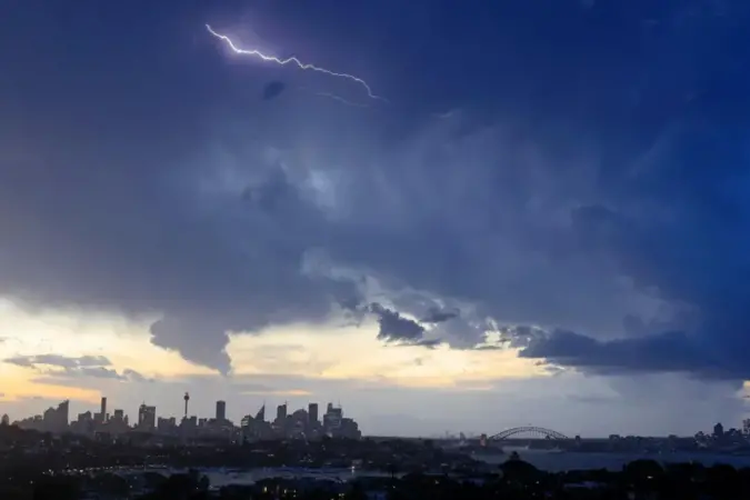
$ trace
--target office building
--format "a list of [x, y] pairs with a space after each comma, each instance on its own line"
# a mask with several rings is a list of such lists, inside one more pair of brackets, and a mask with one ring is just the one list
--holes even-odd
[[327, 434], [331, 435], [336, 433], [341, 426], [342, 421], [343, 417], [343, 412], [342, 408], [338, 407], [334, 407], [330, 402], [327, 407], [327, 410], [323, 417], [323, 424], [324, 430]]
[[276, 420], [280, 423], [286, 420], [287, 414], [287, 404], [285, 403], [282, 405], [278, 405], [277, 408], [277, 413]]
[[215, 417], [217, 422], [224, 422], [226, 419], [226, 402], [224, 401], [217, 401], [216, 404], [216, 410]]
[[156, 406], [148, 406], [144, 403], [139, 407], [138, 418], [138, 430], [148, 432], [153, 432], [156, 428]]
[[319, 421], [318, 404], [316, 403], [310, 403], [308, 406], [308, 416], [310, 423], [314, 425], [316, 423]]

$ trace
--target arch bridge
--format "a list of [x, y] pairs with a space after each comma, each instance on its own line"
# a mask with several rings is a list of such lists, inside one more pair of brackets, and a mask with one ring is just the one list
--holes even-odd
[[490, 440], [497, 441], [501, 441], [516, 437], [523, 438], [540, 439], [563, 440], [569, 440], [570, 438], [559, 432], [547, 428], [531, 426], [524, 426], [507, 429], [488, 438]]

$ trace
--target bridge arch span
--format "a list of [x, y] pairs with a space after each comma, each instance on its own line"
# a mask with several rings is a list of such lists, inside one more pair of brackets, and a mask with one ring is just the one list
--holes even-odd
[[508, 429], [489, 437], [490, 440], [501, 441], [519, 435], [529, 435], [535, 438], [551, 439], [556, 440], [569, 440], [570, 438], [559, 432], [547, 428], [531, 426], [525, 426], [521, 427], [516, 427]]

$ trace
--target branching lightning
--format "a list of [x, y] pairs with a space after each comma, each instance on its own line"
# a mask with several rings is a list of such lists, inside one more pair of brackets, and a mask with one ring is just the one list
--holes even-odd
[[347, 79], [361, 85], [366, 91], [369, 98], [386, 102], [386, 99], [373, 93], [372, 89], [366, 81], [354, 75], [343, 73], [335, 72], [312, 64], [304, 63], [295, 57], [290, 57], [286, 59], [280, 59], [274, 56], [267, 55], [255, 49], [250, 50], [237, 47], [229, 37], [216, 32], [206, 23], [206, 29], [214, 36], [224, 41], [229, 47], [233, 51], [238, 54], [253, 56], [267, 62], [272, 62], [284, 66], [291, 63], [300, 69], [313, 71], [326, 74], [334, 77]]
[[315, 95], [322, 97], [324, 97], [335, 100], [339, 102], [348, 106], [363, 108], [367, 108], [369, 106], [366, 104], [356, 103], [345, 99], [337, 95], [331, 93], [323, 92], [316, 92]]

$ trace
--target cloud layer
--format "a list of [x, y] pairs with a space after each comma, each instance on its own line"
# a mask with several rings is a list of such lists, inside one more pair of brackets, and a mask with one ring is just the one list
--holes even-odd
[[[446, 94], [464, 111], [436, 121], [430, 114], [447, 107], [438, 99], [425, 103], [419, 99], [442, 70], [416, 68], [390, 90], [394, 106], [374, 111], [350, 108], [288, 90], [274, 100], [244, 99], [247, 87], [259, 88], [279, 74], [302, 84], [307, 76], [231, 64], [211, 43], [189, 54], [182, 45], [164, 41], [163, 32], [178, 27], [158, 15], [140, 30], [136, 44], [80, 35], [78, 60], [53, 43], [61, 24], [52, 16], [13, 46], [49, 46], [38, 65], [13, 62], [11, 83], [0, 87], [9, 104], [0, 121], [0, 216], [0, 293], [31, 306], [161, 315], [151, 328], [154, 344], [179, 351], [185, 359], [229, 373], [232, 365], [225, 349], [230, 332], [257, 332], [270, 325], [329, 322], [343, 311], [369, 309], [379, 322], [383, 341], [475, 347], [509, 326], [535, 330], [521, 355], [599, 373], [638, 371], [688, 372], [702, 377], [748, 378], [750, 270], [747, 119], [750, 108], [746, 4], [728, 1], [720, 13], [714, 3], [698, 2], [674, 11], [663, 2], [634, 3], [638, 16], [627, 15], [615, 26], [609, 21], [622, 12], [601, 2], [584, 9], [572, 1], [552, 27], [540, 13], [516, 6], [511, 20], [527, 30], [499, 30], [480, 21], [486, 13], [467, 9], [476, 29], [450, 44], [470, 48], [479, 39], [515, 50], [494, 53], [503, 76], [475, 63], [459, 81], [443, 73]], [[128, 16], [112, 33], [128, 32]], [[62, 74], [51, 61], [68, 61]]]
[[78, 357], [73, 357], [50, 354], [43, 355], [17, 356], [4, 359], [3, 362], [25, 368], [34, 369], [42, 375], [34, 379], [34, 382], [56, 385], [75, 384], [87, 378], [117, 380], [122, 381], [144, 382], [150, 380], [135, 370], [127, 368], [120, 373], [112, 367], [112, 363], [107, 357], [86, 355]]

